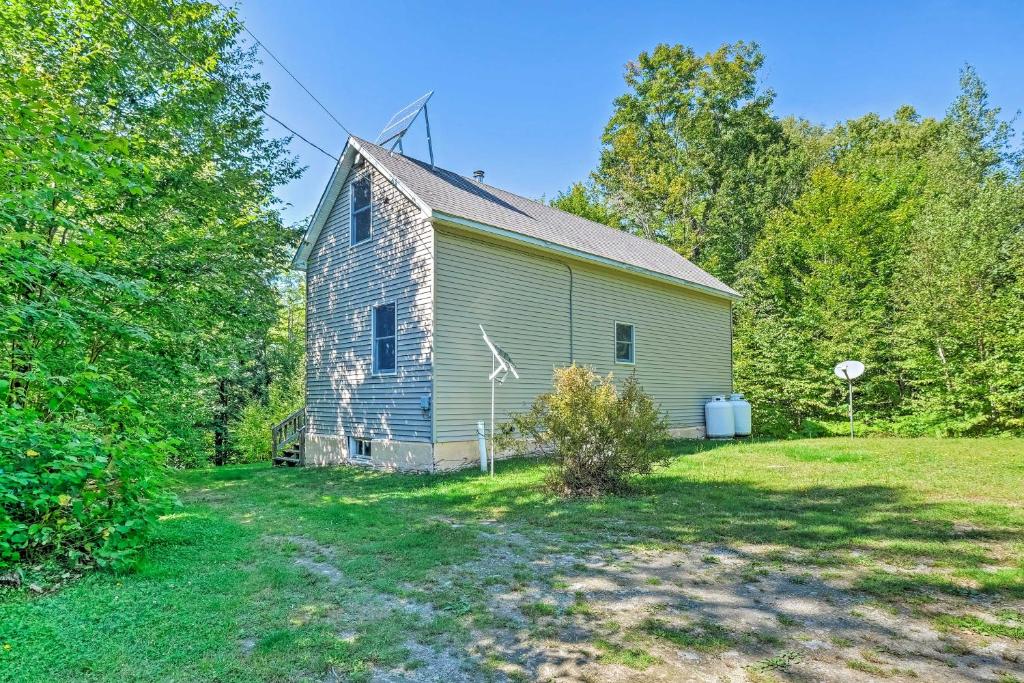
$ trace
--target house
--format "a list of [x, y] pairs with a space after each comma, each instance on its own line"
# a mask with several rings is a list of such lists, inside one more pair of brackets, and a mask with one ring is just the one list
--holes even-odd
[[710, 396], [731, 391], [731, 303], [739, 294], [667, 247], [582, 218], [352, 137], [346, 146], [293, 262], [307, 277], [307, 360], [305, 464], [357, 463], [406, 470], [435, 471], [455, 469], [478, 461], [476, 423], [489, 418], [491, 355], [480, 334], [479, 324], [515, 359], [521, 379], [503, 384], [497, 394], [497, 418], [527, 407], [537, 395], [550, 389], [553, 368], [576, 362], [621, 376], [633, 372], [666, 412], [675, 435], [703, 436], [703, 405]]

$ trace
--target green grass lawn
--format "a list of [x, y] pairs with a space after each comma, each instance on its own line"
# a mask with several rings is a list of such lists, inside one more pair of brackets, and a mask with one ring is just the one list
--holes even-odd
[[[241, 466], [182, 473], [180, 479], [181, 506], [162, 522], [140, 567], [129, 575], [93, 574], [52, 594], [9, 591], [0, 595], [0, 679], [24, 681], [87, 680], [291, 680], [358, 679], [399, 667], [410, 676], [431, 665], [429, 651], [409, 645], [414, 641], [443, 652], [470, 652], [482, 631], [506, 628], [520, 618], [536, 639], [550, 638], [564, 619], [595, 620], [582, 593], [574, 598], [568, 584], [591, 569], [584, 558], [605, 552], [674, 552], [696, 547], [704, 572], [722, 571], [714, 549], [768, 548], [770, 563], [744, 567], [748, 580], [773, 570], [797, 577], [807, 568], [845, 582], [850, 595], [897, 609], [915, 609], [937, 600], [946, 610], [989, 597], [1002, 604], [1019, 605], [1024, 594], [1024, 440], [964, 440], [826, 439], [742, 444], [678, 443], [676, 460], [640, 483], [634, 496], [568, 501], [553, 498], [541, 487], [547, 464], [536, 461], [503, 462], [494, 479], [470, 472], [441, 476], [380, 474], [356, 469], [272, 469], [268, 466]], [[654, 665], [642, 638], [697, 636], [648, 616], [645, 635], [614, 645], [595, 635], [598, 658], [637, 668]], [[468, 679], [522, 675], [483, 653], [462, 663]], [[953, 613], [934, 618], [938, 628], [978, 632], [977, 615]], [[511, 616], [494, 607], [496, 594], [524, 591], [524, 608]], [[1024, 617], [1011, 609], [996, 635], [1015, 640]], [[645, 590], [661, 591], [661, 579], [647, 578]], [[544, 570], [546, 557], [562, 558], [554, 569]]]

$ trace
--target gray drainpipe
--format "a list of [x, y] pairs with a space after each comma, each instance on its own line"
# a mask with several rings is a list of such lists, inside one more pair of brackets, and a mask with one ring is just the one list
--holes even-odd
[[572, 269], [568, 262], [563, 262], [567, 269], [569, 274], [569, 357], [570, 364], [574, 364], [574, 328], [573, 321], [573, 293], [574, 275]]

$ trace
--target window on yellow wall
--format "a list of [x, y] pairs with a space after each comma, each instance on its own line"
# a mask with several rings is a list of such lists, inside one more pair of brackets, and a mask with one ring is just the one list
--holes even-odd
[[615, 359], [617, 363], [632, 364], [635, 362], [635, 327], [631, 324], [615, 322]]

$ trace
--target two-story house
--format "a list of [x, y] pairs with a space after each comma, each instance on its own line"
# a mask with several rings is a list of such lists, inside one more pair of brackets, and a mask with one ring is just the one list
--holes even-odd
[[667, 414], [675, 435], [699, 437], [703, 434], [703, 405], [710, 396], [731, 391], [731, 303], [739, 294], [667, 247], [582, 218], [352, 137], [348, 142], [294, 260], [295, 266], [306, 269], [308, 302], [305, 460], [306, 464], [357, 463], [400, 469], [435, 471], [457, 468], [477, 461], [476, 424], [489, 418], [491, 354], [480, 337], [480, 324], [516, 361], [521, 379], [504, 384], [497, 395], [497, 417], [526, 408], [535, 396], [550, 389], [553, 368], [576, 363], [621, 376], [633, 372]]

